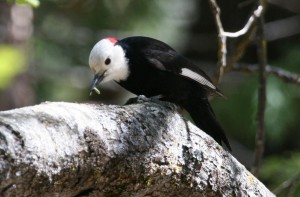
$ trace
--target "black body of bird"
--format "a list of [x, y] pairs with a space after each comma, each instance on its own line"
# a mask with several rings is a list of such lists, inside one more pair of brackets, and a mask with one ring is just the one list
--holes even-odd
[[[220, 144], [224, 143], [230, 151], [231, 149], [230, 145], [224, 131], [216, 119], [216, 117], [208, 101], [208, 96], [213, 94], [218, 95], [223, 95], [213, 84], [208, 76], [200, 68], [178, 53], [168, 45], [156, 39], [145, 37], [130, 37], [120, 40], [116, 40], [113, 38], [108, 38], [101, 40], [99, 46], [96, 45], [90, 55], [90, 66], [95, 73], [95, 77], [91, 89], [101, 81], [113, 73], [117, 76], [107, 80], [114, 80], [127, 90], [137, 95], [144, 95], [147, 97], [152, 97], [160, 95], [162, 100], [174, 103], [184, 108], [190, 115], [197, 126], [215, 139]], [[109, 48], [110, 43], [119, 50], [112, 50], [103, 55]], [[107, 72], [110, 66], [121, 67], [119, 70], [117, 69]], [[100, 54], [101, 58], [94, 57]], [[120, 75], [115, 74], [120, 71]], [[98, 61], [103, 62], [101, 65]]]

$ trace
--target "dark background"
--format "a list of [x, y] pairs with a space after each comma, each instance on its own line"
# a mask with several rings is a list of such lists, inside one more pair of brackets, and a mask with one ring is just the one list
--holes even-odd
[[[116, 37], [120, 39], [129, 36], [142, 35], [156, 38], [167, 43], [190, 59], [211, 75], [216, 68], [218, 52], [217, 31], [208, 1], [156, 0], [126, 0], [122, 1], [112, 0], [60, 1], [50, 0], [40, 2], [40, 6], [36, 8], [24, 7], [18, 5], [8, 4], [2, 0], [0, 4], [0, 110], [6, 110], [40, 103], [46, 101], [87, 102], [101, 102], [109, 104], [123, 104], [128, 97], [132, 95], [113, 83], [104, 84], [100, 87], [101, 95], [89, 96], [89, 85], [92, 79], [92, 74], [88, 66], [88, 58], [90, 50], [96, 42], [104, 37]], [[300, 171], [300, 130], [300, 89], [299, 85], [285, 83], [281, 79], [269, 76], [267, 82], [266, 132], [266, 149], [259, 177], [271, 190]], [[255, 141], [258, 79], [256, 74], [248, 74], [240, 72], [230, 72], [225, 75], [219, 87], [228, 99], [216, 98], [211, 101], [218, 118], [226, 130], [234, 149], [233, 155], [249, 169], [252, 164]], [[300, 0], [269, 0], [265, 17], [265, 30], [268, 43], [268, 64], [278, 67], [300, 74]], [[242, 28], [256, 6], [256, 1], [223, 0], [218, 2], [222, 12], [221, 16], [223, 25], [225, 30], [234, 32]], [[252, 41], [240, 62], [250, 64], [257, 64], [256, 45]], [[230, 39], [228, 43], [228, 50], [232, 51], [238, 39]], [[296, 192], [294, 196], [300, 195], [299, 185], [296, 185]]]

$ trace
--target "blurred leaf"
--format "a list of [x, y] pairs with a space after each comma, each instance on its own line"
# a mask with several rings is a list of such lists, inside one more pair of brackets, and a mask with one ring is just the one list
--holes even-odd
[[19, 49], [6, 45], [0, 45], [0, 89], [2, 89], [9, 85], [9, 84], [14, 77], [18, 74], [24, 70], [24, 65], [25, 59], [23, 55]]
[[14, 3], [14, 2], [21, 5], [28, 5], [35, 8], [39, 6], [40, 4], [39, 0], [15, 0], [17, 1], [11, 0], [7, 0], [8, 3]]
[[[290, 153], [292, 154], [282, 156], [278, 156], [270, 157], [265, 160], [261, 170], [261, 174], [260, 175], [263, 180], [264, 184], [265, 182], [269, 188], [273, 188], [274, 189], [280, 185], [280, 184], [294, 176], [295, 174], [299, 172], [300, 166], [300, 154], [298, 153]], [[299, 183], [296, 187], [295, 194], [294, 192], [293, 196], [299, 196], [300, 194], [300, 187]], [[281, 194], [284, 196], [285, 191], [284, 190]]]
[[287, 135], [291, 135], [290, 129], [289, 127], [298, 121], [297, 112], [290, 109], [296, 109], [295, 105], [297, 105], [297, 101], [295, 103], [293, 94], [290, 94], [291, 90], [290, 86], [288, 86], [276, 78], [272, 77], [269, 77], [267, 87], [267, 98], [266, 117], [266, 121], [267, 135], [268, 139], [272, 142], [272, 148], [281, 146], [287, 136]]
[[256, 78], [252, 76], [250, 77], [244, 76], [243, 75], [244, 79], [238, 83], [233, 83], [229, 86], [222, 89], [225, 94], [227, 98], [226, 100], [218, 98], [213, 100], [213, 105], [215, 109], [218, 119], [228, 135], [237, 140], [247, 147], [252, 148], [254, 144], [255, 136], [255, 126], [256, 96]]

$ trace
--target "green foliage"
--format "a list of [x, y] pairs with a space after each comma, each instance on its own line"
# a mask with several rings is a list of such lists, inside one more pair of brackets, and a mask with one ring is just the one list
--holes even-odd
[[8, 3], [16, 3], [20, 5], [28, 5], [35, 8], [39, 6], [40, 4], [39, 0], [7, 0]]
[[0, 45], [0, 89], [3, 89], [9, 85], [12, 80], [15, 76], [23, 71], [24, 71], [25, 59], [24, 55], [22, 54], [20, 50], [14, 47], [7, 45]]
[[[249, 148], [253, 148], [255, 143], [256, 125], [257, 99], [257, 80], [256, 76], [247, 77], [246, 75], [243, 75], [243, 79], [238, 84], [227, 84], [226, 88], [221, 88], [225, 94], [227, 98], [226, 100], [218, 98], [213, 100], [213, 103], [216, 109], [217, 115], [228, 134], [232, 137], [248, 147]], [[297, 86], [285, 83], [277, 78], [269, 76], [267, 82], [267, 96], [265, 116], [266, 140], [266, 150], [274, 152], [278, 151], [288, 143], [293, 144], [294, 142], [292, 136], [297, 137], [298, 125], [300, 113], [299, 99], [300, 93]]]
[[300, 45], [299, 47], [300, 38], [299, 41], [294, 43], [286, 43], [282, 46], [282, 50], [283, 52], [280, 57], [277, 61], [272, 62], [272, 64], [286, 69], [293, 72], [299, 73], [300, 71], [300, 66], [299, 68], [300, 60]]
[[293, 133], [297, 131], [298, 118], [300, 114], [296, 111], [298, 105], [297, 96], [292, 93], [294, 88], [293, 86], [284, 83], [278, 79], [273, 77], [268, 77], [267, 94], [267, 104], [265, 116], [266, 120], [267, 136], [268, 140], [272, 142], [272, 148], [273, 150], [281, 146], [285, 143], [285, 139], [289, 142], [288, 137]]
[[[270, 189], [275, 189], [286, 180], [290, 179], [298, 173], [299, 173], [300, 169], [300, 154], [298, 153], [291, 153], [281, 156], [273, 156], [266, 159], [263, 164], [262, 167], [260, 176], [264, 183], [267, 183]], [[298, 182], [295, 186], [295, 192], [292, 196], [300, 196], [300, 185]], [[282, 191], [279, 196], [284, 196], [288, 192], [286, 191]]]
[[217, 98], [213, 99], [213, 105], [216, 110], [216, 114], [226, 132], [230, 136], [238, 141], [242, 144], [251, 149], [254, 145], [255, 135], [255, 124], [256, 100], [256, 91], [257, 85], [256, 78], [252, 76], [250, 77], [244, 75], [242, 80], [238, 83], [227, 84], [227, 87], [221, 88], [227, 99]]

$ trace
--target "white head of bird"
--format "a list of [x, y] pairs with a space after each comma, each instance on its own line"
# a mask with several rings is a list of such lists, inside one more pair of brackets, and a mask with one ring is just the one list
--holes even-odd
[[94, 81], [95, 86], [101, 82], [105, 82], [113, 80], [118, 82], [119, 81], [124, 80], [128, 77], [129, 73], [129, 69], [127, 60], [125, 56], [125, 53], [121, 46], [114, 44], [118, 41], [114, 38], [105, 38], [96, 43], [96, 44], [91, 51], [89, 58], [89, 65], [95, 76]]

